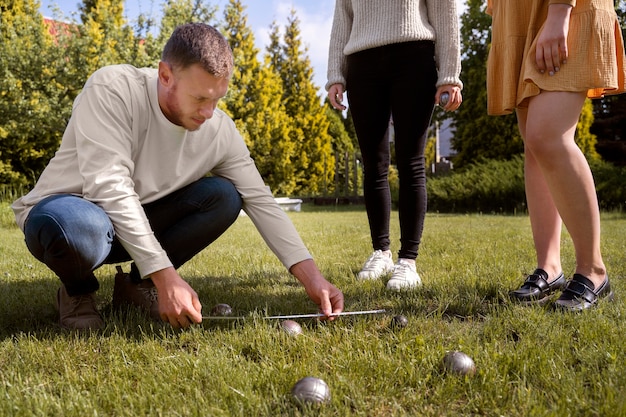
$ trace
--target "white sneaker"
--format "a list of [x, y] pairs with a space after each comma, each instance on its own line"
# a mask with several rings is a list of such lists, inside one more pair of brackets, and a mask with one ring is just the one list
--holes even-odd
[[387, 289], [397, 291], [417, 287], [421, 285], [421, 279], [416, 270], [415, 264], [400, 258], [394, 267], [393, 273], [390, 279], [387, 283]]
[[376, 279], [392, 271], [394, 268], [393, 260], [380, 250], [375, 250], [365, 263], [361, 271], [357, 274], [357, 278], [361, 280], [371, 280]]

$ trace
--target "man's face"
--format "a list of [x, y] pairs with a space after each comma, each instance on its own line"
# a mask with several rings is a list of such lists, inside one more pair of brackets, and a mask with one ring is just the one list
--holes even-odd
[[164, 62], [159, 62], [159, 90], [158, 94], [160, 107], [167, 119], [173, 123], [191, 131], [198, 130], [204, 121], [211, 118], [219, 100], [225, 96], [228, 89], [229, 79], [215, 77], [203, 69], [198, 63], [184, 69], [176, 69]]

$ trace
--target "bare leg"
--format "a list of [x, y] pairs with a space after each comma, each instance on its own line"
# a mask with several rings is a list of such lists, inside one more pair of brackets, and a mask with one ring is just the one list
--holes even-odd
[[[525, 150], [524, 172], [525, 176], [525, 189], [533, 237], [537, 258], [537, 268], [541, 268], [548, 273], [549, 282], [556, 278], [562, 271], [560, 252], [560, 245], [562, 222], [555, 204], [543, 174], [532, 152]], [[528, 109], [517, 109], [517, 115], [520, 132], [525, 141]]]
[[[555, 245], [556, 239], [555, 214], [550, 209], [551, 203], [537, 201], [548, 191], [573, 241], [576, 254], [576, 272], [589, 278], [597, 288], [604, 280], [606, 272], [600, 249], [600, 216], [593, 178], [588, 163], [574, 140], [575, 129], [585, 98], [585, 93], [559, 92], [544, 92], [530, 99], [526, 115], [520, 112], [527, 159], [526, 169], [531, 169], [526, 178], [533, 183], [527, 185], [527, 190], [533, 185], [537, 190], [531, 190], [529, 206], [534, 235], [546, 234], [544, 237], [536, 237], [538, 262], [544, 259], [547, 264], [554, 264]], [[541, 175], [545, 181], [538, 180]]]

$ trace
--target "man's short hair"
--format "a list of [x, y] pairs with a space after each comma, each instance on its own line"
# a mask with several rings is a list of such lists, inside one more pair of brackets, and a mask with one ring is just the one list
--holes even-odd
[[176, 27], [163, 50], [161, 60], [170, 64], [173, 68], [184, 69], [195, 64], [199, 64], [210, 74], [217, 77], [231, 77], [233, 70], [233, 54], [228, 42], [222, 34], [212, 26], [202, 23], [189, 23]]

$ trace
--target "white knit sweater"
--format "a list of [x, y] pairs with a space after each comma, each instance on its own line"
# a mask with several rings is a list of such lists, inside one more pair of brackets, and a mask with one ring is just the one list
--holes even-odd
[[461, 69], [459, 31], [456, 0], [336, 0], [329, 52], [327, 89], [334, 84], [339, 83], [346, 87], [346, 56], [363, 50], [395, 43], [424, 40], [435, 41], [436, 60], [438, 72], [437, 86], [446, 85], [456, 85], [462, 88], [462, 83], [459, 77]]

